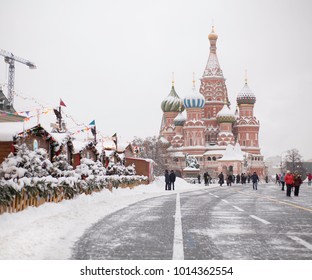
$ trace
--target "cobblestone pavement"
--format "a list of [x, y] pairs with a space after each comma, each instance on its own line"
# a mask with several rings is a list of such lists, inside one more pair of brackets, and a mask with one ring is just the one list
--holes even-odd
[[211, 188], [180, 194], [179, 208], [175, 207], [178, 199], [176, 194], [150, 199], [136, 203], [104, 218], [87, 230], [83, 236], [75, 243], [71, 259], [173, 259], [173, 245], [175, 240], [176, 209], [180, 210], [182, 229], [182, 249], [184, 259], [234, 259], [243, 260], [258, 259], [262, 260], [287, 259], [307, 259], [312, 260], [312, 186], [302, 185], [299, 197], [287, 197], [278, 185], [266, 184], [260, 184], [257, 190], [253, 190], [251, 184]]

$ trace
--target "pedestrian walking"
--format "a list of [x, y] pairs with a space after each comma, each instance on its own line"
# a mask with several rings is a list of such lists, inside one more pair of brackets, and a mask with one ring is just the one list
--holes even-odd
[[172, 188], [173, 191], [175, 186], [174, 185], [176, 178], [176, 176], [173, 170], [171, 170], [169, 176], [170, 185], [170, 189]]
[[312, 174], [310, 173], [309, 172], [307, 176], [308, 178], [308, 185], [311, 186], [312, 178]]
[[279, 179], [280, 179], [280, 182], [282, 186], [281, 190], [284, 191], [285, 181], [285, 173], [282, 173]]
[[170, 190], [170, 182], [169, 171], [167, 170], [165, 170], [165, 190]]
[[198, 183], [199, 184], [201, 184], [201, 178], [200, 174], [197, 175]]
[[276, 179], [276, 180], [275, 184], [279, 184], [279, 175], [277, 173], [275, 177]]
[[256, 172], [254, 172], [253, 175], [250, 176], [250, 178], [253, 184], [253, 189], [256, 190], [257, 190], [257, 186], [259, 181], [259, 178]]
[[232, 184], [232, 179], [233, 181], [232, 176], [230, 173], [227, 177], [226, 182], [227, 182], [227, 186], [231, 186]]
[[250, 183], [251, 179], [251, 175], [249, 173], [247, 179], [248, 183]]
[[299, 190], [302, 183], [301, 175], [299, 174], [295, 174], [294, 177], [294, 188], [295, 188], [294, 192], [294, 196], [298, 196], [299, 194]]
[[236, 179], [236, 183], [239, 184], [240, 182], [240, 176], [241, 175], [237, 174]]
[[284, 179], [286, 186], [286, 196], [291, 196], [291, 188], [293, 187], [294, 183], [294, 177], [292, 173], [288, 170], [284, 178]]
[[241, 183], [244, 184], [246, 183], [246, 180], [245, 173], [242, 173], [241, 176]]
[[204, 180], [205, 186], [209, 185], [209, 176], [208, 172], [205, 172], [203, 176], [204, 178]]
[[224, 176], [222, 172], [218, 175], [219, 181], [219, 183], [222, 188], [222, 184], [224, 184]]

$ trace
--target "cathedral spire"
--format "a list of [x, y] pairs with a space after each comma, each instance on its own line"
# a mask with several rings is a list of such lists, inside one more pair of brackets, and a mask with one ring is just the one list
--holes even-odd
[[216, 46], [216, 42], [218, 38], [218, 35], [215, 33], [214, 26], [212, 26], [212, 30], [210, 34], [209, 33], [208, 38], [210, 42], [210, 52], [207, 64], [204, 72], [203, 77], [212, 77], [223, 78], [223, 74], [219, 64], [218, 58], [216, 52], [217, 47]]

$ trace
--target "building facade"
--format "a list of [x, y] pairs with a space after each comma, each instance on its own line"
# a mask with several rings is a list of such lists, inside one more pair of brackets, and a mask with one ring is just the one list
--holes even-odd
[[[173, 80], [170, 93], [161, 103], [163, 114], [160, 131], [160, 136], [166, 139], [171, 145], [168, 149], [169, 155], [167, 162], [168, 166], [184, 177], [208, 171], [211, 177], [216, 177], [218, 173], [231, 174], [251, 173], [255, 171], [262, 177], [266, 176], [264, 163], [259, 146], [259, 135], [260, 123], [254, 115], [254, 106], [256, 102], [256, 97], [249, 87], [246, 79], [243, 87], [236, 97], [237, 106], [234, 114], [230, 109], [230, 103], [224, 76], [217, 57], [216, 46], [218, 37], [213, 28], [208, 37], [210, 44], [210, 51], [207, 63], [200, 81], [200, 87], [197, 91], [193, 77], [193, 91], [182, 100], [176, 93]], [[191, 157], [196, 159], [199, 164], [199, 168], [191, 172], [186, 159]]]

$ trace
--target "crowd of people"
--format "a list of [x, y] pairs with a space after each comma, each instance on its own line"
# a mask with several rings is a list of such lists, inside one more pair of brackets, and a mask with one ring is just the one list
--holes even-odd
[[[301, 175], [296, 172], [292, 173], [288, 170], [286, 173], [276, 174], [275, 178], [275, 184], [281, 185], [281, 190], [285, 192], [285, 184], [286, 186], [286, 196], [290, 197], [291, 195], [292, 189], [294, 192], [294, 196], [299, 196], [299, 193], [300, 187], [303, 181], [302, 180]], [[308, 185], [311, 185], [312, 175], [310, 172], [309, 174], [307, 174], [308, 181]]]
[[[286, 173], [276, 174], [275, 179], [275, 184], [281, 185], [281, 190], [285, 192], [285, 185], [286, 187], [286, 196], [290, 197], [293, 190], [295, 196], [299, 196], [300, 187], [303, 182], [300, 174], [296, 173], [297, 172], [292, 173], [288, 170]], [[227, 186], [232, 186], [233, 183], [240, 184], [252, 183], [253, 190], [257, 190], [260, 179], [257, 173], [253, 171], [253, 174], [246, 174], [244, 173], [236, 175], [229, 174], [225, 176], [222, 172], [218, 176], [218, 183], [221, 187], [226, 182]], [[165, 190], [175, 190], [175, 185], [176, 175], [173, 170], [165, 170]], [[209, 186], [214, 180], [206, 170], [203, 175], [204, 182], [205, 186]], [[312, 180], [312, 173], [307, 174], [308, 184], [310, 187]], [[199, 173], [197, 177], [198, 184], [201, 184], [201, 176]], [[266, 175], [265, 182], [268, 183], [268, 178]]]

